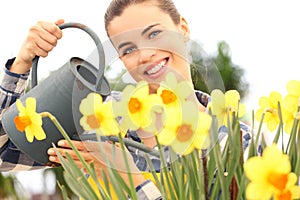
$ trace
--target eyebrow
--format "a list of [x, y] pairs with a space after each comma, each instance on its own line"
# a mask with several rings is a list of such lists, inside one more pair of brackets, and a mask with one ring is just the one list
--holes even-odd
[[118, 47], [118, 49], [120, 49], [125, 46], [128, 45], [132, 44], [132, 42], [123, 42], [125, 43], [121, 43]]
[[142, 36], [148, 31], [155, 26], [159, 25], [159, 23], [155, 23], [157, 24], [153, 24], [148, 26], [143, 30], [141, 34]]
[[[148, 31], [152, 28], [158, 25], [159, 25], [159, 23], [155, 23], [155, 24], [150, 25], [145, 28], [141, 33], [142, 36]], [[120, 49], [125, 46], [132, 44], [132, 42], [123, 42], [125, 43], [121, 43], [118, 47], [118, 49]]]

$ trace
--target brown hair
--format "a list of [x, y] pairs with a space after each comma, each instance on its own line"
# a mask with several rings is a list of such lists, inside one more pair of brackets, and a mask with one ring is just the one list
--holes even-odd
[[[116, 16], [120, 16], [126, 8], [132, 5], [139, 4], [151, 1], [155, 1], [153, 0], [112, 0], [106, 11], [104, 18], [106, 31], [107, 33], [107, 28], [109, 24]], [[179, 24], [180, 20], [180, 15], [176, 7], [172, 1], [173, 0], [154, 0], [158, 3], [158, 7], [164, 12], [170, 15], [171, 18], [175, 24]]]

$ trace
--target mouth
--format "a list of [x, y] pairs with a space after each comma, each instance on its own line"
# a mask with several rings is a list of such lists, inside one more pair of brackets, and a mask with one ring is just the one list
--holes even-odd
[[168, 57], [166, 58], [165, 58], [156, 64], [150, 65], [152, 66], [147, 67], [146, 71], [144, 73], [145, 75], [154, 76], [155, 74], [159, 74], [160, 71], [162, 71], [162, 69], [166, 67], [169, 59]]

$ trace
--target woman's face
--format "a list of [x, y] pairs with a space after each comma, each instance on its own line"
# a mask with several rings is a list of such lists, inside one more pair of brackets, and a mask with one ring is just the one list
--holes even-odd
[[153, 3], [132, 5], [125, 9], [121, 16], [115, 17], [110, 23], [107, 28], [108, 34], [119, 55], [125, 66], [133, 78], [137, 81], [145, 80], [151, 83], [158, 83], [164, 80], [166, 74], [171, 71], [177, 74], [178, 78], [182, 78], [191, 81], [189, 64], [187, 60], [187, 56], [185, 44], [186, 39], [189, 37], [189, 30], [187, 24], [182, 17], [178, 25], [174, 24], [174, 23], [169, 15], [163, 12]]

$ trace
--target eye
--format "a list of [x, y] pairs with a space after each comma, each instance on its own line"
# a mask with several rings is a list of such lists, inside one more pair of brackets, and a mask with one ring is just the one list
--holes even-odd
[[138, 49], [135, 47], [130, 47], [128, 48], [127, 48], [123, 51], [121, 55], [124, 56], [132, 53]]
[[148, 39], [152, 39], [159, 35], [162, 31], [158, 30], [156, 31], [154, 31], [150, 33], [148, 37], [150, 38]]

